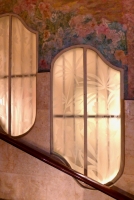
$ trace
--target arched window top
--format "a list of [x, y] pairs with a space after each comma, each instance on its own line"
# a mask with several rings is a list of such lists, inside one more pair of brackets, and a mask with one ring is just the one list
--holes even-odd
[[19, 15], [12, 13], [6, 13], [4, 14], [0, 14], [0, 18], [3, 19], [1, 18], [5, 19], [3, 18], [10, 19], [12, 21], [13, 18], [15, 18], [19, 20], [23, 25], [26, 29], [32, 33], [36, 34], [37, 38], [38, 36], [38, 32], [34, 30], [26, 24], [26, 23]]
[[123, 91], [122, 80], [123, 70], [113, 66], [106, 61], [95, 49], [85, 45], [68, 48], [61, 52], [53, 61], [51, 74], [52, 80], [52, 152], [63, 157], [69, 164], [72, 168], [80, 172], [101, 183], [107, 184], [113, 181], [117, 180], [122, 170], [123, 150], [122, 137], [123, 139], [122, 116], [122, 106], [121, 101], [123, 98]]
[[33, 124], [35, 120], [36, 110], [36, 84], [37, 62], [38, 58], [37, 57], [37, 33], [28, 28], [22, 20], [17, 15], [11, 14], [0, 15], [0, 42], [1, 46], [0, 51], [0, 60], [1, 64], [0, 77], [1, 90], [0, 91], [0, 124], [4, 131], [13, 136], [19, 136], [25, 133], [30, 129]]
[[[52, 71], [54, 67], [54, 63], [57, 62], [58, 59], [65, 54], [67, 55], [67, 52], [70, 53], [74, 50], [78, 49], [82, 49], [83, 50], [83, 54], [87, 57], [88, 56], [84, 53], [88, 50], [91, 53], [89, 54], [94, 56], [92, 57], [91, 55], [90, 60], [91, 58], [93, 62], [93, 59], [95, 62], [96, 58], [100, 58], [105, 65], [106, 67], [106, 65], [113, 69], [114, 69], [120, 72], [121, 74], [121, 85], [123, 85], [123, 80], [124, 70], [121, 68], [115, 66], [108, 62], [104, 56], [95, 48], [89, 45], [77, 45], [73, 46], [66, 48], [56, 55], [52, 62]], [[121, 95], [123, 99], [124, 97], [123, 91], [124, 92], [123, 88], [122, 87], [122, 93]]]

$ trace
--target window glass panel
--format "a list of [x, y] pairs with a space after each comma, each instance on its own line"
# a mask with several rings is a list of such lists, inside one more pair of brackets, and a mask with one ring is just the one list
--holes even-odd
[[[82, 140], [79, 139], [83, 137], [83, 112], [84, 114], [83, 107], [84, 109], [83, 102], [83, 48], [77, 48], [66, 52], [61, 55], [56, 61], [54, 65], [53, 72], [53, 116], [54, 118], [53, 123], [54, 147], [54, 151], [61, 154], [70, 164], [78, 168], [79, 171], [82, 172], [84, 167], [83, 160], [83, 155], [82, 155], [84, 144]], [[60, 146], [61, 150], [58, 150]], [[80, 145], [78, 145], [79, 143], [80, 141]]]
[[[88, 176], [102, 183], [106, 183], [113, 180], [112, 179], [116, 176], [118, 172], [120, 167], [121, 145], [121, 122], [120, 109], [121, 111], [120, 102], [120, 72], [110, 67], [99, 57], [97, 53], [93, 51], [88, 49], [87, 52], [87, 108], [88, 118], [87, 129], [88, 133], [87, 148], [87, 166]], [[116, 156], [114, 153], [116, 150]]]
[[[35, 101], [36, 93], [36, 77], [35, 79], [36, 73], [36, 34], [33, 33], [26, 29], [20, 20], [14, 17], [12, 17], [12, 69], [11, 73], [12, 77], [11, 90], [12, 88], [11, 95], [11, 111], [12, 121], [11, 125], [12, 129], [11, 128], [12, 135], [17, 136], [15, 135], [20, 135], [28, 131], [29, 129], [33, 124], [35, 119], [36, 109], [36, 99]], [[16, 122], [17, 123], [21, 124], [20, 125], [19, 127], [15, 127]]]
[[[0, 99], [1, 125], [5, 131], [13, 136], [17, 136], [21, 135], [25, 133], [30, 129], [33, 124], [35, 120], [36, 110], [36, 88], [37, 54], [37, 48], [36, 44], [37, 34], [28, 30], [18, 18], [13, 15], [8, 15], [8, 16], [0, 18], [0, 63], [1, 61], [0, 70], [0, 82], [2, 86], [1, 88], [0, 95], [3, 97]], [[11, 116], [9, 115], [11, 110]]]
[[[36, 110], [36, 98], [35, 100], [36, 92], [36, 77], [14, 77], [16, 78], [12, 78], [11, 89], [11, 114], [12, 118], [11, 123], [11, 132], [13, 136], [17, 136], [23, 134], [29, 130], [32, 126], [35, 120]], [[16, 126], [16, 124], [19, 124], [19, 126]]]
[[20, 74], [23, 75], [27, 75], [36, 74], [37, 70], [36, 63], [37, 56], [36, 55], [36, 34], [32, 32], [31, 32], [27, 29], [25, 27], [19, 19], [15, 17], [12, 17], [12, 75], [16, 75]]
[[76, 170], [103, 184], [113, 181], [117, 175], [120, 169], [121, 157], [121, 86], [121, 72], [110, 66], [102, 60], [102, 58], [94, 51], [85, 47], [81, 48], [72, 48], [61, 54], [55, 61], [53, 68], [53, 151], [64, 157], [75, 171]]
[[8, 128], [8, 122], [7, 118], [8, 114], [8, 105], [7, 107], [8, 101], [8, 74], [9, 56], [9, 17], [5, 16], [7, 17], [0, 18], [0, 124], [3, 129], [3, 130], [7, 132]]
[[91, 118], [89, 119], [88, 120], [88, 138], [87, 142], [88, 150], [87, 161], [88, 161], [87, 165], [88, 171], [88, 176], [99, 182], [103, 183], [103, 184], [113, 180], [116, 176], [118, 172], [120, 167], [121, 157], [121, 132], [120, 119], [116, 118]]
[[120, 72], [108, 66], [97, 54], [97, 53], [91, 50], [87, 50], [87, 100], [87, 107], [88, 107], [87, 111], [89, 115], [108, 115], [106, 114], [113, 115], [120, 115]]
[[8, 78], [1, 78], [0, 81], [0, 86], [1, 84], [0, 91], [0, 125], [6, 133], [8, 130], [8, 91], [7, 93], [8, 87]]

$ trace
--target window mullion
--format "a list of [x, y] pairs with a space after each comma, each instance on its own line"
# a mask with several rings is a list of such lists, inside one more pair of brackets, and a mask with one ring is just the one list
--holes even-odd
[[[96, 122], [96, 132], [95, 130], [96, 134], [95, 132], [96, 140], [96, 161], [97, 159], [96, 166], [96, 177], [98, 177], [98, 166], [99, 154], [98, 150], [99, 152], [99, 143], [98, 139], [99, 135], [97, 134], [99, 134], [98, 129], [99, 124], [99, 120], [96, 116], [95, 120]], [[99, 110], [99, 95], [98, 86], [97, 84], [96, 91], [96, 115], [99, 116], [100, 115]], [[98, 56], [96, 53], [96, 77], [98, 77]]]
[[12, 59], [12, 17], [10, 14], [9, 19], [9, 63], [8, 67], [9, 65], [8, 72], [8, 134], [11, 135], [11, 75]]
[[84, 95], [84, 175], [87, 175], [87, 50], [85, 47], [83, 50], [83, 67], [84, 73], [83, 77], [84, 75], [83, 79]]

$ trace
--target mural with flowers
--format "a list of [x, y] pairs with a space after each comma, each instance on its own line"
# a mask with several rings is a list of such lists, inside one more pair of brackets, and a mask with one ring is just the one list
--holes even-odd
[[74, 45], [81, 44], [88, 44], [94, 47], [101, 52], [102, 55], [112, 64], [118, 67], [121, 67], [125, 69], [125, 96], [127, 96], [127, 85], [128, 81], [127, 70], [127, 58], [126, 35], [127, 26], [121, 22], [122, 18], [122, 0], [118, 0], [118, 2], [115, 0], [97, 0], [99, 1], [91, 0], [56, 0], [54, 1], [50, 0], [44, 1], [46, 0], [0, 0], [0, 14], [12, 12], [18, 15], [26, 22], [28, 26], [39, 32], [39, 67], [38, 69], [40, 72], [50, 70], [52, 61], [56, 54], [67, 47]]

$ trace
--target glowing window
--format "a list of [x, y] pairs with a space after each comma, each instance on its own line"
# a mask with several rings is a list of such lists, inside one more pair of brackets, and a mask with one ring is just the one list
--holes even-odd
[[2, 15], [0, 18], [0, 86], [1, 84], [0, 91], [0, 124], [3, 130], [7, 133], [12, 136], [19, 136], [25, 133], [30, 129], [33, 124], [35, 120], [36, 112], [36, 83], [37, 61], [37, 33], [28, 29], [16, 15], [9, 14], [7, 15]]
[[115, 181], [121, 172], [123, 159], [122, 152], [122, 139], [123, 133], [122, 131], [121, 102], [123, 98], [122, 84], [122, 70], [111, 65], [95, 50], [86, 46], [79, 46], [70, 48], [56, 56], [52, 66], [52, 152], [59, 156], [64, 158], [73, 169], [103, 184], [108, 184], [114, 180]]

